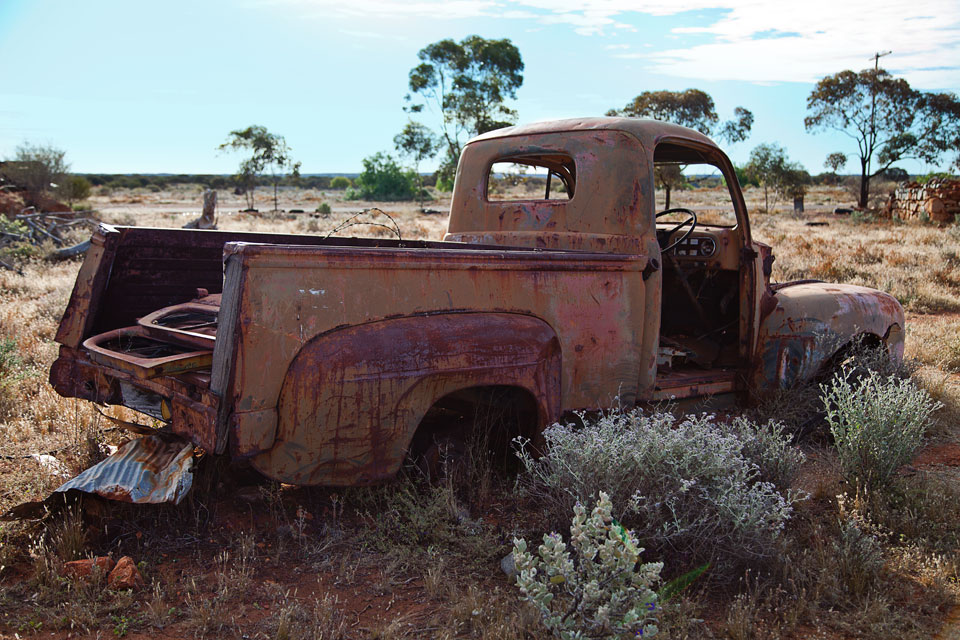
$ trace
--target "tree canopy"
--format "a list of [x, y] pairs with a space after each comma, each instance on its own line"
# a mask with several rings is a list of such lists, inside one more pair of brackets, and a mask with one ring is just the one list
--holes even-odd
[[509, 39], [489, 40], [472, 34], [459, 42], [446, 39], [430, 44], [419, 51], [418, 56], [421, 62], [409, 72], [408, 110], [416, 114], [427, 108], [440, 116], [440, 133], [447, 151], [441, 173], [447, 178], [452, 177], [465, 138], [513, 124], [516, 120], [516, 111], [507, 106], [506, 100], [516, 98], [516, 91], [522, 85], [524, 65], [519, 51]]
[[835, 173], [845, 166], [847, 159], [846, 153], [838, 152], [833, 152], [828, 155], [824, 163], [824, 167], [830, 169], [832, 173]]
[[348, 189], [346, 196], [349, 199], [363, 198], [362, 199], [387, 201], [411, 199], [413, 195], [414, 185], [413, 177], [409, 172], [405, 172], [392, 156], [381, 151], [371, 156], [366, 157], [362, 160], [363, 170], [355, 181], [356, 189]]
[[807, 99], [808, 114], [804, 120], [806, 129], [813, 132], [830, 129], [839, 131], [856, 141], [861, 170], [860, 189], [858, 205], [865, 208], [868, 204], [870, 179], [882, 173], [899, 160], [914, 159], [933, 164], [940, 162], [945, 154], [955, 153], [954, 166], [960, 170], [960, 102], [953, 93], [927, 93], [914, 90], [906, 80], [894, 77], [883, 69], [866, 69], [858, 73], [846, 70], [821, 79]]
[[715, 108], [714, 101], [710, 95], [698, 89], [688, 89], [684, 91], [646, 91], [637, 96], [623, 108], [609, 110], [606, 115], [646, 118], [670, 122], [691, 128], [709, 136], [715, 136], [732, 143], [745, 140], [749, 135], [754, 119], [753, 113], [743, 107], [737, 106], [734, 111], [735, 118], [720, 124]]
[[271, 133], [264, 127], [259, 125], [253, 125], [243, 129], [231, 131], [226, 141], [219, 146], [219, 150], [247, 150], [251, 152], [250, 157], [241, 161], [236, 178], [240, 187], [244, 189], [249, 208], [253, 208], [253, 195], [258, 177], [266, 170], [270, 169], [274, 190], [274, 209], [277, 210], [277, 187], [284, 171], [289, 171], [295, 176], [299, 175], [300, 162], [294, 162], [290, 156], [291, 151], [282, 136]]
[[[647, 118], [669, 122], [697, 130], [706, 135], [711, 136], [715, 135], [730, 142], [740, 142], [748, 137], [754, 118], [749, 110], [738, 106], [735, 110], [735, 119], [720, 124], [713, 100], [709, 94], [697, 89], [688, 89], [684, 91], [646, 91], [637, 96], [621, 110], [611, 109], [605, 115]], [[656, 186], [665, 190], [665, 209], [670, 208], [671, 190], [682, 189], [686, 183], [682, 173], [684, 167], [676, 165], [660, 165], [655, 168], [655, 176]]]

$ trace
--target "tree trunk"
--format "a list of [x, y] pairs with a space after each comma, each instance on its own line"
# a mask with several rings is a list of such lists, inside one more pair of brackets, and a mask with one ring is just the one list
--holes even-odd
[[424, 211], [423, 210], [422, 183], [422, 178], [419, 172], [419, 167], [418, 163], [415, 163], [415, 171], [417, 179], [417, 194], [419, 205], [420, 212]]
[[670, 203], [671, 189], [669, 185], [665, 185], [665, 209], [669, 209], [670, 207]]
[[865, 209], [867, 208], [869, 195], [869, 177], [867, 173], [867, 163], [865, 159], [861, 157], [861, 175], [860, 190], [858, 202], [858, 207]]
[[274, 185], [274, 212], [278, 211], [278, 198], [277, 194], [278, 186], [278, 181], [274, 179], [273, 187]]

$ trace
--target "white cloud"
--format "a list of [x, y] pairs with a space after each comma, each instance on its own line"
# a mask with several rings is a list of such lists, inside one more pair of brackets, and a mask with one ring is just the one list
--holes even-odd
[[[861, 69], [870, 65], [868, 57], [877, 50], [892, 50], [894, 54], [883, 61], [885, 67], [921, 88], [960, 88], [960, 3], [955, 0], [916, 0], [908, 4], [897, 0], [789, 0], [675, 0], [669, 3], [659, 0], [353, 0], [259, 0], [264, 3], [293, 5], [325, 15], [453, 20], [488, 17], [534, 22], [544, 25], [567, 25], [583, 36], [609, 35], [617, 31], [633, 31], [644, 16], [677, 16], [678, 24], [668, 35], [682, 42], [682, 36], [697, 35], [709, 41], [697, 45], [645, 53], [620, 53], [617, 57], [644, 59], [648, 71], [687, 78], [759, 82], [812, 81], [841, 69]], [[721, 17], [707, 27], [680, 24], [684, 13], [705, 10], [722, 11]]]
[[[833, 0], [809, 0], [803, 3], [784, 3], [771, 12], [768, 3], [746, 0], [732, 7], [727, 15], [709, 27], [695, 31], [715, 36], [714, 42], [653, 53], [647, 57], [650, 70], [675, 76], [761, 82], [792, 81], [812, 82], [827, 74], [847, 68], [857, 70], [871, 66], [870, 56], [878, 50], [892, 50], [894, 54], [882, 61], [884, 67], [907, 78], [914, 86], [925, 88], [960, 88], [960, 4], [951, 0], [923, 0], [909, 4], [837, 2]], [[677, 27], [674, 33], [692, 33], [694, 29]]]

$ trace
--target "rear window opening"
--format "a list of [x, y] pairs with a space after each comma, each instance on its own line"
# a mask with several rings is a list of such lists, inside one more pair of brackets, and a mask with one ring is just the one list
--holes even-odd
[[536, 154], [532, 155], [515, 156], [498, 160], [492, 163], [487, 174], [486, 196], [488, 201], [521, 201], [540, 200], [566, 202], [574, 197], [576, 184], [576, 166], [573, 158], [564, 154]]

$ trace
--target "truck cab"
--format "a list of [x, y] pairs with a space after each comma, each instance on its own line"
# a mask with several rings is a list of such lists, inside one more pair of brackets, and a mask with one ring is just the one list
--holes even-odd
[[[770, 279], [774, 257], [770, 247], [752, 239], [748, 214], [733, 165], [712, 140], [693, 130], [663, 122], [630, 118], [588, 118], [540, 123], [497, 130], [474, 139], [464, 149], [458, 169], [447, 240], [545, 248], [647, 255], [649, 262], [644, 274], [647, 284], [643, 318], [646, 361], [641, 371], [636, 400], [652, 402], [732, 392], [752, 393], [799, 384], [815, 375], [831, 354], [817, 352], [866, 336], [885, 344], [895, 358], [903, 357], [903, 311], [893, 297], [864, 287], [810, 282], [771, 284]], [[500, 168], [512, 165], [548, 175], [545, 192], [520, 199], [500, 196], [491, 188]], [[724, 204], [707, 209], [696, 203], [696, 191], [673, 191], [673, 203], [667, 188], [683, 172], [718, 175], [729, 194]]]

